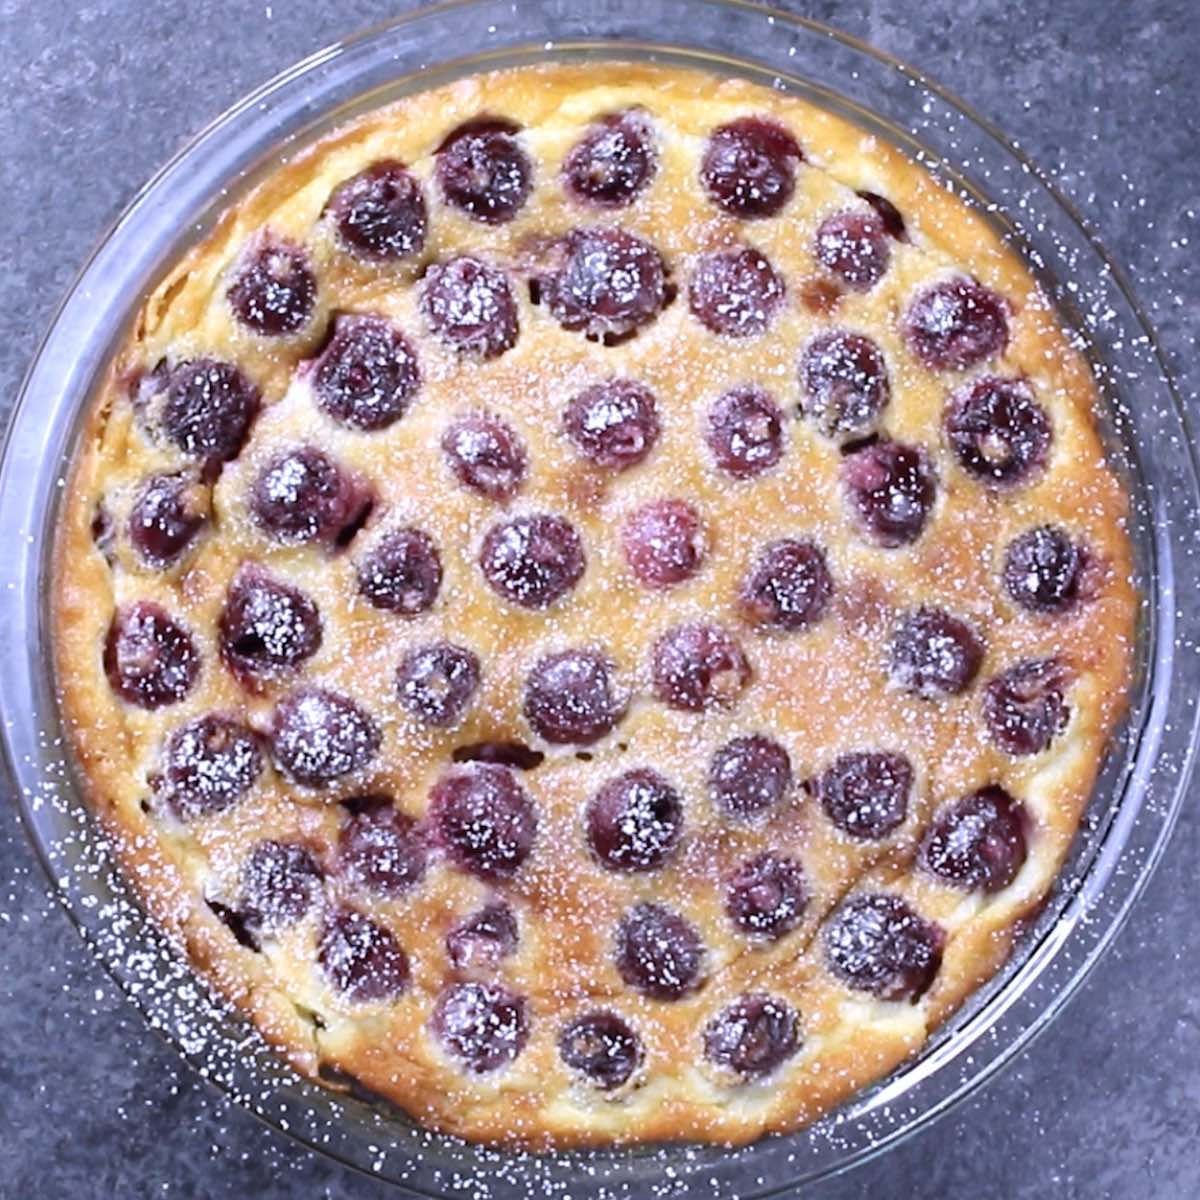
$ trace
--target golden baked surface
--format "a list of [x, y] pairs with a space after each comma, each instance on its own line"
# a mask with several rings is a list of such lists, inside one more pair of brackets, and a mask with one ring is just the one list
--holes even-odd
[[744, 1140], [807, 1123], [898, 1064], [1007, 957], [1015, 928], [1048, 890], [1074, 834], [1127, 690], [1135, 610], [1122, 488], [1105, 464], [1092, 416], [1094, 382], [1028, 273], [981, 220], [912, 163], [831, 114], [759, 86], [680, 70], [611, 64], [529, 68], [470, 78], [366, 116], [291, 159], [233, 208], [148, 298], [91, 416], [66, 495], [56, 560], [54, 640], [63, 707], [87, 786], [145, 903], [206, 975], [305, 1073], [345, 1072], [433, 1127], [477, 1139], [560, 1145], [658, 1139]]

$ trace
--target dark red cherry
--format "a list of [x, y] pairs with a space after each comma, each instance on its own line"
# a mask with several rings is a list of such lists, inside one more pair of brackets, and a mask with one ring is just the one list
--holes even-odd
[[602, 1090], [612, 1090], [624, 1084], [641, 1064], [644, 1054], [640, 1038], [624, 1019], [607, 1010], [596, 1010], [577, 1017], [563, 1031], [558, 1042], [560, 1054], [565, 1065]]
[[670, 499], [645, 504], [627, 517], [621, 531], [621, 543], [626, 561], [639, 582], [650, 588], [666, 588], [691, 578], [701, 568], [707, 549], [707, 535], [701, 518], [694, 506], [682, 500]]
[[825, 926], [823, 941], [825, 958], [830, 971], [848, 987], [870, 993], [884, 1000], [917, 1000], [931, 985], [941, 965], [945, 934], [939, 926], [924, 919], [902, 899], [896, 895], [860, 893], [845, 901]]
[[481, 670], [478, 658], [471, 650], [446, 642], [439, 642], [412, 650], [405, 655], [397, 671], [396, 683], [398, 699], [406, 711], [416, 719], [435, 726], [451, 726], [461, 719], [474, 697], [480, 682]]
[[431, 1025], [445, 1049], [471, 1071], [480, 1074], [501, 1068], [516, 1059], [525, 1047], [529, 1034], [528, 1001], [503, 985], [493, 982], [466, 981], [448, 984], [437, 997]]
[[922, 844], [919, 855], [922, 866], [942, 882], [954, 887], [993, 893], [1009, 885], [1023, 866], [1027, 856], [1027, 819], [1023, 805], [1000, 786], [988, 785], [946, 806], [938, 812]]
[[849, 503], [862, 528], [877, 545], [887, 548], [895, 548], [915, 542], [924, 530], [936, 499], [936, 477], [928, 456], [921, 447], [886, 441], [869, 445], [846, 456], [841, 467], [842, 482]]
[[891, 644], [890, 671], [893, 680], [904, 689], [926, 699], [958, 694], [966, 690], [976, 676], [984, 656], [984, 645], [976, 632], [965, 622], [938, 608], [922, 607], [902, 616], [894, 632]]
[[811, 540], [787, 538], [770, 543], [760, 551], [739, 587], [739, 610], [745, 619], [756, 626], [793, 632], [807, 628], [819, 621], [825, 613], [834, 588], [823, 550]]
[[792, 771], [790, 758], [785, 748], [772, 738], [757, 734], [736, 738], [726, 743], [714, 755], [708, 772], [708, 789], [713, 802], [727, 815], [740, 819], [750, 819], [763, 813], [782, 802], [792, 787]]
[[490, 763], [478, 763], [449, 770], [437, 781], [430, 794], [430, 816], [438, 838], [451, 860], [463, 870], [484, 879], [499, 880], [513, 876], [531, 852], [537, 832], [538, 820], [532, 801], [508, 768]]
[[495, 525], [485, 534], [480, 553], [480, 567], [489, 585], [501, 598], [525, 608], [540, 609], [548, 607], [571, 591], [583, 576], [586, 560], [582, 543], [573, 526], [562, 517], [541, 513], [521, 516]]
[[704, 1028], [704, 1054], [711, 1063], [730, 1070], [744, 1080], [756, 1080], [771, 1074], [798, 1051], [801, 1041], [799, 1017], [785, 1001], [765, 994], [744, 994], [715, 1015]]
[[252, 930], [262, 933], [276, 932], [301, 921], [314, 905], [321, 891], [323, 875], [311, 852], [304, 845], [268, 840], [258, 843], [243, 865], [241, 874], [244, 920]]
[[814, 244], [814, 257], [846, 286], [855, 291], [867, 291], [874, 287], [886, 274], [890, 261], [891, 253], [886, 230], [882, 221], [875, 213], [845, 212], [828, 217], [817, 229]]
[[421, 383], [416, 354], [409, 342], [384, 318], [369, 315], [342, 314], [335, 319], [333, 335], [317, 361], [313, 384], [319, 406], [333, 419], [352, 428], [366, 432], [383, 430], [404, 415]]
[[209, 714], [193, 720], [174, 731], [167, 742], [163, 758], [162, 787], [168, 804], [181, 820], [191, 820], [225, 811], [247, 794], [260, 776], [263, 762], [259, 739], [248, 727], [233, 718], [217, 714]]
[[280, 336], [294, 334], [308, 322], [316, 302], [317, 282], [308, 252], [299, 245], [281, 238], [268, 236], [243, 257], [227, 290], [227, 299], [237, 319], [254, 333], [266, 336]]
[[354, 909], [343, 908], [334, 912], [326, 919], [319, 943], [318, 956], [322, 969], [332, 985], [352, 1002], [367, 1003], [396, 999], [407, 990], [410, 976], [409, 958], [390, 930]]
[[734, 388], [723, 394], [711, 408], [708, 419], [707, 443], [718, 468], [737, 478], [752, 478], [778, 463], [783, 451], [782, 414], [777, 402], [764, 390], [753, 385]]
[[420, 305], [431, 332], [454, 351], [484, 359], [490, 359], [503, 354], [516, 344], [519, 331], [517, 308], [508, 280], [504, 273], [477, 258], [464, 255], [430, 266], [422, 282]]
[[587, 809], [586, 826], [589, 845], [598, 860], [611, 871], [642, 872], [660, 867], [673, 853], [680, 840], [683, 823], [683, 808], [681, 796], [666, 780], [650, 769], [639, 767], [606, 782], [594, 796]]
[[338, 238], [343, 247], [359, 257], [376, 261], [393, 261], [420, 254], [425, 244], [428, 222], [426, 201], [419, 181], [398, 160], [384, 159], [375, 162], [337, 187], [332, 193], [325, 207], [334, 221]]
[[216, 466], [239, 456], [260, 406], [259, 391], [236, 366], [207, 357], [179, 363], [168, 375], [161, 414], [162, 428], [172, 443], [188, 456]]
[[1056, 613], [1066, 611], [1079, 599], [1081, 579], [1086, 558], [1083, 548], [1072, 542], [1065, 530], [1052, 524], [1032, 528], [1020, 535], [1008, 546], [1002, 576], [1009, 596], [1024, 609], [1037, 613]]
[[189, 693], [199, 673], [201, 660], [191, 634], [159, 605], [150, 601], [140, 601], [118, 609], [114, 614], [105, 640], [103, 664], [110, 687], [125, 702], [150, 711], [179, 702]]
[[382, 741], [381, 731], [369, 714], [349, 698], [325, 689], [312, 687], [293, 692], [278, 703], [274, 713], [272, 728], [273, 753], [278, 767], [297, 784], [319, 787], [365, 767], [375, 758]]
[[512, 219], [525, 203], [530, 190], [533, 169], [529, 158], [517, 139], [518, 125], [500, 118], [480, 117], [460, 125], [447, 136], [437, 150], [436, 177], [444, 202], [487, 224], [501, 224]]
[[690, 921], [666, 906], [652, 903], [640, 903], [628, 911], [618, 925], [615, 941], [615, 961], [618, 972], [626, 984], [650, 998], [661, 1000], [677, 1000], [699, 986], [704, 957], [704, 946], [699, 933]]
[[695, 622], [672, 627], [655, 642], [651, 654], [651, 670], [655, 697], [672, 708], [696, 712], [713, 707], [727, 708], [733, 705], [751, 679], [751, 668], [737, 640], [721, 626]]
[[278, 454], [267, 463], [255, 481], [250, 498], [251, 512], [257, 524], [271, 539], [284, 543], [302, 543], [316, 540], [333, 541], [361, 515], [365, 502], [360, 490], [327, 454], [311, 446], [302, 446]]
[[869, 204], [882, 222], [887, 234], [894, 239], [903, 242], [908, 241], [904, 218], [892, 202], [878, 193], [860, 189], [856, 194]]
[[323, 641], [322, 623], [316, 604], [297, 587], [274, 578], [258, 565], [244, 564], [231, 583], [218, 623], [220, 647], [223, 660], [236, 675], [245, 678], [272, 677], [297, 666], [316, 653]]
[[765, 332], [782, 303], [786, 292], [784, 281], [761, 252], [750, 247], [708, 254], [699, 261], [688, 292], [690, 311], [712, 333], [738, 338], [756, 336]]
[[621, 228], [589, 228], [573, 230], [564, 238], [562, 263], [556, 271], [538, 280], [541, 297], [553, 317], [567, 330], [580, 331], [593, 340], [610, 341], [625, 337], [652, 321], [667, 303], [669, 295], [666, 266], [658, 250], [651, 243]]
[[381, 895], [393, 897], [409, 890], [424, 877], [427, 853], [424, 839], [412, 817], [398, 810], [387, 796], [366, 796], [344, 802], [351, 814], [339, 831], [338, 862], [344, 877], [353, 884]]
[[910, 350], [921, 363], [932, 370], [965, 370], [1002, 353], [1008, 344], [1009, 335], [1006, 304], [1000, 296], [970, 279], [960, 278], [934, 284], [922, 291], [911, 303], [904, 318], [904, 334]]
[[958, 390], [947, 405], [944, 422], [948, 442], [962, 468], [977, 479], [996, 486], [1009, 486], [1021, 483], [1044, 464], [1052, 437], [1050, 420], [1043, 407], [1034, 399], [1028, 384], [1021, 380], [986, 377]]
[[589, 460], [602, 467], [623, 471], [643, 461], [657, 442], [660, 432], [656, 401], [650, 390], [633, 380], [613, 379], [589, 387], [573, 398], [564, 415], [564, 429], [575, 447]]
[[443, 574], [439, 551], [429, 535], [417, 528], [403, 528], [390, 532], [375, 543], [359, 562], [357, 571], [358, 593], [375, 608], [405, 616], [416, 616], [428, 610], [435, 602], [441, 586]]
[[633, 109], [606, 115], [595, 121], [568, 153], [563, 164], [563, 177], [568, 192], [578, 201], [612, 209], [628, 206], [649, 183], [657, 168], [657, 154], [648, 117], [642, 110]]
[[863, 438], [875, 432], [880, 415], [890, 401], [890, 381], [884, 356], [874, 341], [863, 335], [842, 330], [833, 330], [816, 336], [808, 345], [800, 363], [800, 379], [803, 396], [801, 410], [820, 432], [840, 442]]
[[517, 920], [512, 908], [502, 901], [495, 901], [479, 909], [454, 926], [446, 935], [446, 952], [452, 967], [459, 971], [493, 970], [517, 948], [519, 935]]
[[818, 791], [822, 805], [831, 822], [840, 830], [860, 839], [881, 840], [898, 828], [906, 818], [914, 774], [910, 761], [903, 754], [890, 752], [860, 752], [845, 753], [828, 767], [819, 780]]
[[1001, 749], [1015, 757], [1041, 753], [1067, 724], [1070, 711], [1064, 699], [1064, 690], [1068, 682], [1068, 675], [1062, 663], [1056, 659], [1023, 660], [986, 683], [983, 696], [983, 714], [992, 740]]
[[798, 925], [808, 901], [807, 889], [802, 868], [797, 860], [767, 851], [742, 863], [728, 882], [725, 900], [726, 913], [736, 928], [745, 934], [770, 940], [777, 940]]
[[528, 454], [523, 441], [510, 425], [496, 417], [481, 413], [473, 413], [456, 419], [445, 431], [441, 440], [442, 449], [454, 474], [463, 485], [489, 499], [503, 501], [510, 499], [518, 492], [526, 477], [528, 468]]
[[626, 697], [616, 684], [614, 664], [602, 652], [586, 649], [571, 649], [544, 656], [532, 667], [526, 682], [524, 697], [524, 713], [535, 733], [546, 741], [557, 744], [589, 745], [609, 733], [625, 715]]
[[185, 475], [159, 474], [146, 479], [134, 500], [129, 517], [129, 531], [130, 541], [144, 562], [161, 569], [170, 565], [183, 555], [208, 518], [208, 494], [199, 483]]
[[709, 197], [728, 214], [745, 219], [775, 216], [787, 204], [794, 191], [796, 165], [804, 159], [800, 147], [789, 131], [774, 122], [758, 117], [743, 117], [716, 129], [710, 136], [700, 170], [701, 181]]

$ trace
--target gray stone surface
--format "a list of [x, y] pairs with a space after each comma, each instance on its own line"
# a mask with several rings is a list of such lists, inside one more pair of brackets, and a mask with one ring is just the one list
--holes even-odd
[[[357, 0], [256, 3], [228, 0], [0, 0], [0, 239], [0, 400], [6, 407], [56, 301], [95, 239], [143, 181], [185, 138], [250, 88], [313, 49], [408, 5]], [[1089, 213], [1105, 242], [1129, 267], [1175, 358], [1185, 389], [1195, 389], [1194, 336], [1200, 281], [1195, 270], [1200, 37], [1193, 0], [863, 0], [854, 5], [814, 0], [794, 7], [839, 25], [928, 70], [1016, 136]], [[1142, 1198], [1189, 1200], [1200, 1194], [1200, 908], [1196, 903], [1200, 816], [1191, 805], [1165, 862], [1113, 952], [1051, 1031], [982, 1095], [887, 1157], [820, 1191], [825, 1197]], [[91, 962], [46, 888], [9, 805], [0, 816], [0, 1198], [59, 1198], [384, 1196], [386, 1188], [303, 1152], [232, 1105], [179, 1065]]]

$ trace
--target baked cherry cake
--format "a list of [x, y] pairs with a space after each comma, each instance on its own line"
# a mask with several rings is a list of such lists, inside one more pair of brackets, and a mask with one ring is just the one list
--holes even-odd
[[1136, 607], [1122, 487], [1104, 462], [1089, 370], [1020, 260], [973, 211], [915, 164], [829, 112], [755, 84], [683, 70], [613, 64], [525, 68], [467, 78], [367, 115], [286, 161], [232, 208], [146, 299], [88, 419], [68, 485], [57, 547], [53, 634], [63, 709], [88, 791], [144, 904], [211, 982], [307, 1075], [383, 1095], [428, 1128], [532, 1146], [685, 1139], [738, 1142], [812, 1121], [913, 1054], [937, 1025], [1001, 965], [1062, 864], [1125, 699]]

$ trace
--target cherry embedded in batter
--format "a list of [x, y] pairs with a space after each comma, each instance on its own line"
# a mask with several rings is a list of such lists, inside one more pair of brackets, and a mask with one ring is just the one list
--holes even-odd
[[818, 791], [822, 805], [831, 822], [842, 832], [863, 840], [883, 840], [905, 821], [914, 775], [912, 765], [905, 755], [893, 752], [858, 752], [841, 755], [820, 777]]
[[782, 412], [770, 394], [754, 384], [735, 388], [723, 394], [712, 407], [708, 416], [707, 443], [718, 468], [736, 478], [745, 479], [755, 477], [776, 464], [783, 453]]
[[335, 319], [332, 336], [316, 363], [313, 385], [318, 404], [333, 419], [356, 430], [370, 432], [385, 429], [404, 415], [420, 387], [420, 374], [416, 354], [408, 340], [384, 318], [370, 315], [342, 314]]
[[665, 1001], [679, 1000], [700, 985], [705, 952], [700, 934], [692, 923], [669, 907], [654, 903], [638, 903], [626, 913], [617, 927], [615, 939], [615, 962], [618, 972], [625, 983], [647, 997]]
[[274, 933], [298, 923], [306, 916], [316, 902], [322, 888], [323, 874], [309, 849], [296, 843], [267, 840], [258, 843], [243, 864], [240, 879], [245, 924], [257, 934]]
[[217, 814], [230, 808], [250, 791], [261, 774], [263, 762], [259, 739], [248, 727], [232, 717], [214, 713], [196, 718], [174, 731], [166, 743], [163, 759], [161, 785], [166, 802], [179, 819], [187, 821]]
[[431, 790], [429, 813], [438, 840], [453, 863], [463, 870], [485, 880], [503, 880], [514, 876], [532, 850], [537, 832], [538, 820], [532, 801], [508, 768], [494, 764], [480, 763], [455, 768], [442, 775]]
[[757, 336], [765, 332], [784, 300], [786, 289], [784, 281], [761, 252], [751, 246], [708, 254], [700, 259], [688, 290], [689, 307], [694, 316], [712, 333], [737, 338]]
[[907, 242], [908, 240], [904, 218], [892, 202], [880, 194], [865, 190], [860, 190], [856, 194], [869, 204], [882, 222], [885, 229], [889, 236], [898, 241]]
[[190, 692], [200, 671], [201, 659], [191, 633], [154, 601], [138, 601], [117, 609], [110, 624], [104, 645], [103, 664], [110, 687], [125, 702], [147, 710], [153, 710], [179, 702]]
[[1086, 555], [1082, 547], [1073, 542], [1067, 532], [1058, 526], [1044, 525], [1026, 531], [1013, 540], [1006, 553], [1003, 571], [1003, 580], [1008, 593], [1015, 603], [1029, 612], [1055, 614], [1069, 610], [1079, 600]]
[[842, 482], [850, 505], [861, 527], [876, 544], [885, 548], [896, 548], [914, 543], [924, 531], [936, 500], [937, 480], [929, 457], [921, 447], [882, 440], [849, 454], [844, 458], [841, 470]]
[[572, 398], [564, 417], [564, 429], [575, 447], [588, 459], [599, 466], [623, 472], [643, 461], [661, 435], [655, 396], [643, 385], [630, 379], [612, 379], [591, 386]]
[[940, 608], [923, 607], [902, 616], [895, 629], [891, 644], [890, 671], [892, 679], [902, 688], [925, 699], [931, 699], [960, 694], [968, 688], [977, 674], [984, 655], [984, 646], [978, 635], [967, 623]]
[[1071, 713], [1064, 699], [1064, 691], [1069, 681], [1068, 671], [1058, 659], [1023, 660], [988, 682], [983, 692], [983, 713], [992, 742], [1012, 756], [1025, 756], [1041, 753], [1066, 726]]
[[651, 670], [654, 694], [663, 703], [680, 710], [697, 712], [710, 708], [727, 708], [732, 706], [751, 679], [752, 671], [743, 651], [734, 636], [721, 627], [709, 623], [689, 622], [669, 628], [655, 643], [651, 652]]
[[745, 1081], [758, 1080], [774, 1072], [799, 1051], [801, 1040], [799, 1018], [790, 1005], [775, 997], [760, 993], [744, 994], [715, 1015], [705, 1027], [703, 1036], [705, 1057], [714, 1065], [728, 1069]]
[[530, 1033], [526, 999], [498, 982], [466, 981], [448, 984], [437, 997], [432, 1019], [432, 1028], [447, 1051], [473, 1073], [481, 1074], [501, 1068], [516, 1059], [525, 1047]]
[[677, 498], [648, 503], [637, 509], [626, 518], [621, 531], [621, 543], [625, 559], [638, 581], [646, 587], [661, 589], [683, 582], [695, 575], [703, 563], [707, 549], [707, 533], [699, 514], [693, 505]]
[[620, 1087], [630, 1079], [643, 1060], [644, 1054], [640, 1037], [623, 1018], [608, 1010], [597, 1010], [579, 1016], [566, 1026], [559, 1038], [559, 1051], [565, 1065], [605, 1092]]
[[868, 291], [882, 279], [890, 265], [891, 251], [884, 223], [875, 213], [845, 212], [830, 216], [818, 227], [814, 242], [814, 257], [846, 286], [855, 291]]
[[512, 498], [522, 486], [528, 471], [528, 454], [522, 439], [511, 426], [497, 417], [482, 413], [472, 413], [459, 418], [446, 428], [441, 440], [442, 449], [451, 468], [459, 482], [486, 498], [497, 501], [505, 501]]
[[725, 897], [725, 909], [733, 925], [743, 934], [770, 941], [777, 940], [798, 926], [808, 901], [808, 892], [802, 867], [798, 861], [790, 857], [767, 851], [743, 862], [729, 879]]
[[809, 343], [802, 357], [799, 370], [802, 393], [801, 412], [821, 433], [840, 442], [862, 439], [875, 432], [881, 414], [890, 401], [890, 380], [884, 356], [876, 343], [865, 335], [838, 329], [818, 335]]
[[478, 657], [470, 649], [447, 642], [439, 642], [410, 650], [403, 658], [397, 671], [396, 686], [399, 702], [412, 717], [427, 724], [439, 727], [452, 726], [460, 720], [473, 700], [480, 683], [481, 669]]
[[286, 239], [268, 235], [243, 257], [227, 290], [227, 299], [236, 318], [251, 331], [261, 336], [286, 336], [297, 332], [307, 323], [314, 309], [318, 287], [308, 252], [302, 247]]
[[486, 224], [497, 225], [511, 220], [525, 204], [530, 190], [533, 170], [530, 160], [517, 138], [519, 127], [510, 121], [484, 116], [465, 122], [450, 133], [438, 148], [435, 172], [443, 200], [449, 205]]
[[603, 208], [616, 209], [629, 206], [652, 180], [657, 168], [657, 154], [648, 117], [642, 110], [630, 109], [605, 115], [596, 120], [568, 153], [563, 164], [563, 176], [567, 191], [576, 200]]
[[937, 925], [924, 919], [899, 896], [883, 893], [860, 893], [845, 901], [826, 925], [823, 937], [825, 960], [832, 974], [852, 989], [868, 992], [883, 1000], [916, 1002], [931, 986], [941, 965], [946, 933]]
[[493, 526], [483, 538], [479, 561], [485, 580], [501, 598], [521, 607], [533, 609], [547, 608], [572, 590], [583, 576], [586, 560], [582, 544], [573, 526], [564, 518], [551, 514], [540, 513], [521, 516]]
[[625, 714], [626, 696], [618, 690], [613, 662], [601, 652], [588, 649], [571, 649], [544, 656], [531, 669], [525, 685], [524, 714], [535, 733], [546, 741], [556, 744], [588, 745], [595, 742], [613, 730]]
[[729, 215], [745, 219], [764, 218], [779, 214], [794, 192], [796, 165], [804, 159], [800, 147], [790, 132], [777, 123], [758, 117], [742, 117], [718, 128], [710, 136], [700, 168], [701, 182], [710, 199]]
[[273, 540], [287, 544], [298, 544], [317, 540], [332, 542], [359, 517], [367, 502], [351, 480], [327, 454], [312, 446], [301, 446], [278, 454], [267, 463], [253, 484], [250, 499], [250, 509], [256, 524]]
[[341, 873], [349, 883], [385, 897], [396, 897], [410, 890], [423, 878], [426, 869], [427, 849], [423, 833], [411, 816], [398, 810], [388, 796], [368, 796], [344, 802], [351, 814], [339, 831], [337, 857]]
[[168, 567], [183, 556], [208, 518], [208, 498], [206, 490], [195, 480], [183, 474], [159, 474], [148, 477], [141, 486], [131, 508], [128, 525], [130, 541], [144, 563], [159, 568]]
[[462, 972], [493, 970], [517, 949], [519, 933], [516, 917], [511, 907], [502, 901], [495, 901], [485, 905], [455, 925], [446, 935], [446, 948], [448, 959], [455, 970]]
[[708, 789], [714, 804], [726, 814], [741, 820], [752, 819], [765, 813], [782, 802], [790, 791], [793, 780], [790, 758], [785, 748], [777, 741], [764, 735], [756, 734], [731, 739], [714, 754], [708, 773]]
[[260, 406], [260, 393], [243, 372], [232, 364], [208, 358], [201, 358], [180, 363], [167, 374], [161, 413], [162, 428], [168, 439], [186, 455], [202, 461], [212, 473], [223, 463], [235, 459], [241, 451]]
[[318, 958], [325, 975], [335, 989], [353, 1003], [370, 1003], [396, 999], [408, 989], [410, 976], [408, 956], [390, 930], [353, 908], [340, 908], [326, 918], [319, 942]]
[[414, 528], [402, 528], [389, 533], [376, 542], [360, 560], [357, 569], [358, 592], [373, 608], [407, 617], [417, 616], [429, 610], [438, 596], [443, 576], [440, 554], [432, 539], [424, 531]]
[[593, 854], [609, 870], [624, 872], [644, 872], [658, 868], [671, 856], [679, 844], [683, 823], [683, 804], [679, 793], [659, 774], [647, 768], [638, 768], [610, 780], [601, 787], [588, 806], [586, 819], [587, 839]]
[[273, 754], [278, 768], [295, 783], [311, 787], [321, 787], [366, 767], [375, 758], [382, 742], [382, 734], [374, 719], [354, 701], [340, 694], [324, 688], [308, 687], [293, 692], [282, 699], [275, 708], [271, 733]]
[[425, 245], [428, 221], [427, 206], [420, 182], [398, 160], [384, 159], [375, 162], [338, 186], [331, 194], [326, 207], [334, 222], [338, 238], [342, 246], [358, 257], [379, 262], [395, 261], [420, 254]]
[[834, 588], [823, 550], [815, 543], [807, 539], [785, 538], [768, 544], [757, 555], [740, 586], [738, 599], [739, 611], [746, 620], [757, 627], [792, 632], [806, 629], [819, 621], [825, 613]]
[[1027, 857], [1027, 818], [1024, 806], [999, 785], [988, 785], [953, 802], [939, 811], [924, 839], [919, 854], [921, 865], [942, 882], [952, 887], [994, 893], [1008, 886], [1016, 877]]
[[294, 668], [316, 653], [323, 641], [322, 624], [316, 604], [296, 586], [273, 577], [262, 567], [249, 563], [241, 567], [231, 583], [218, 622], [219, 642], [223, 662], [244, 682], [273, 677]]
[[945, 413], [944, 426], [950, 447], [964, 471], [983, 482], [996, 486], [1013, 486], [1024, 482], [1045, 462], [1052, 437], [1050, 420], [1043, 407], [1035, 400], [1028, 384], [1023, 380], [986, 377], [965, 386], [952, 396]]
[[910, 305], [904, 319], [904, 334], [910, 350], [921, 363], [931, 370], [966, 370], [1004, 352], [1009, 340], [1007, 306], [1000, 296], [972, 280], [964, 277], [933, 284], [920, 293]]
[[420, 305], [431, 332], [448, 347], [456, 352], [486, 360], [500, 356], [516, 344], [519, 331], [517, 308], [508, 279], [503, 272], [477, 258], [463, 255], [429, 267], [422, 282]]

